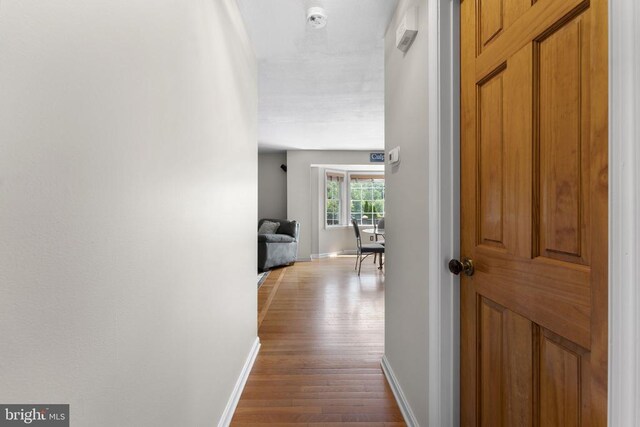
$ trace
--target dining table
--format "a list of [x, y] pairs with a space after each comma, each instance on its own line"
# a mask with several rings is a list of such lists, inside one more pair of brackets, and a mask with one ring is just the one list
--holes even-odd
[[371, 234], [375, 236], [375, 241], [378, 241], [378, 237], [384, 237], [385, 235], [385, 231], [384, 229], [372, 228], [366, 228], [361, 231], [364, 233]]

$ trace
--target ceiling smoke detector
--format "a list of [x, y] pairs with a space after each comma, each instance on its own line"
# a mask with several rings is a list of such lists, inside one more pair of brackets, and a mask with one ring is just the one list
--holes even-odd
[[307, 21], [310, 26], [315, 29], [320, 29], [326, 26], [327, 21], [327, 17], [326, 13], [324, 9], [320, 7], [311, 7], [307, 12]]

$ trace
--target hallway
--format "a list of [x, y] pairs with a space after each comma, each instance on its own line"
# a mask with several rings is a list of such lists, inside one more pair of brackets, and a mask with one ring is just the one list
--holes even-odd
[[[0, 0], [0, 377], [0, 424], [44, 412], [72, 426], [113, 427], [346, 426], [601, 425], [640, 427], [640, 114], [640, 0], [517, 0], [511, 1], [343, 0], [87, 1]], [[276, 219], [275, 240], [291, 249], [278, 261], [295, 265], [273, 271], [256, 296], [257, 244], [260, 219]], [[373, 231], [362, 240], [373, 243], [385, 218], [385, 272], [380, 272], [369, 257], [359, 278], [352, 257], [322, 258], [356, 252], [351, 220]]]
[[400, 412], [380, 367], [384, 341], [384, 275], [368, 260], [364, 263], [361, 278], [354, 273], [354, 257], [339, 257], [299, 263], [285, 269], [272, 271], [263, 287], [278, 287], [259, 330], [262, 346], [233, 418], [232, 426], [286, 425], [291, 426], [360, 426], [378, 427], [405, 426]]

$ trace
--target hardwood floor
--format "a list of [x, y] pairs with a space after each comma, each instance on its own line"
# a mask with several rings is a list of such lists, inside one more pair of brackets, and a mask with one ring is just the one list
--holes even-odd
[[264, 282], [258, 290], [258, 327], [259, 329], [278, 290], [287, 268], [275, 269], [271, 271]]
[[258, 330], [262, 346], [238, 405], [231, 425], [236, 427], [283, 426], [309, 427], [350, 426], [385, 427], [406, 426], [380, 367], [384, 340], [384, 276], [369, 259], [364, 262], [360, 279], [354, 270], [355, 257], [341, 257], [303, 263], [272, 272], [260, 289], [259, 308], [264, 311], [270, 294], [274, 293]]

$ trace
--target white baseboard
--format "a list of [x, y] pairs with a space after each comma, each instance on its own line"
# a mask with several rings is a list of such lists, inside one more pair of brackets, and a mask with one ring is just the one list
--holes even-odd
[[230, 424], [236, 409], [238, 403], [250, 373], [259, 351], [261, 345], [258, 337], [257, 336], [246, 360], [242, 370], [227, 404], [219, 422], [217, 427], [228, 427]]
[[357, 250], [353, 249], [348, 249], [350, 250], [344, 250], [337, 252], [327, 253], [315, 254], [311, 254], [311, 260], [328, 258], [339, 256], [346, 255], [357, 255]]
[[333, 254], [329, 253], [322, 253], [320, 254], [311, 254], [311, 258], [312, 260], [328, 258]]
[[298, 257], [296, 260], [296, 262], [311, 262], [312, 260], [312, 258], [311, 257], [307, 257], [301, 258], [303, 257]]
[[315, 260], [316, 259], [322, 259], [334, 257], [345, 254], [344, 253], [344, 251], [338, 251], [340, 252], [325, 253], [317, 254], [313, 254], [311, 255], [311, 259]]
[[381, 364], [382, 369], [396, 400], [401, 412], [408, 427], [419, 427], [419, 425], [404, 394], [390, 365], [386, 355], [382, 357]]

